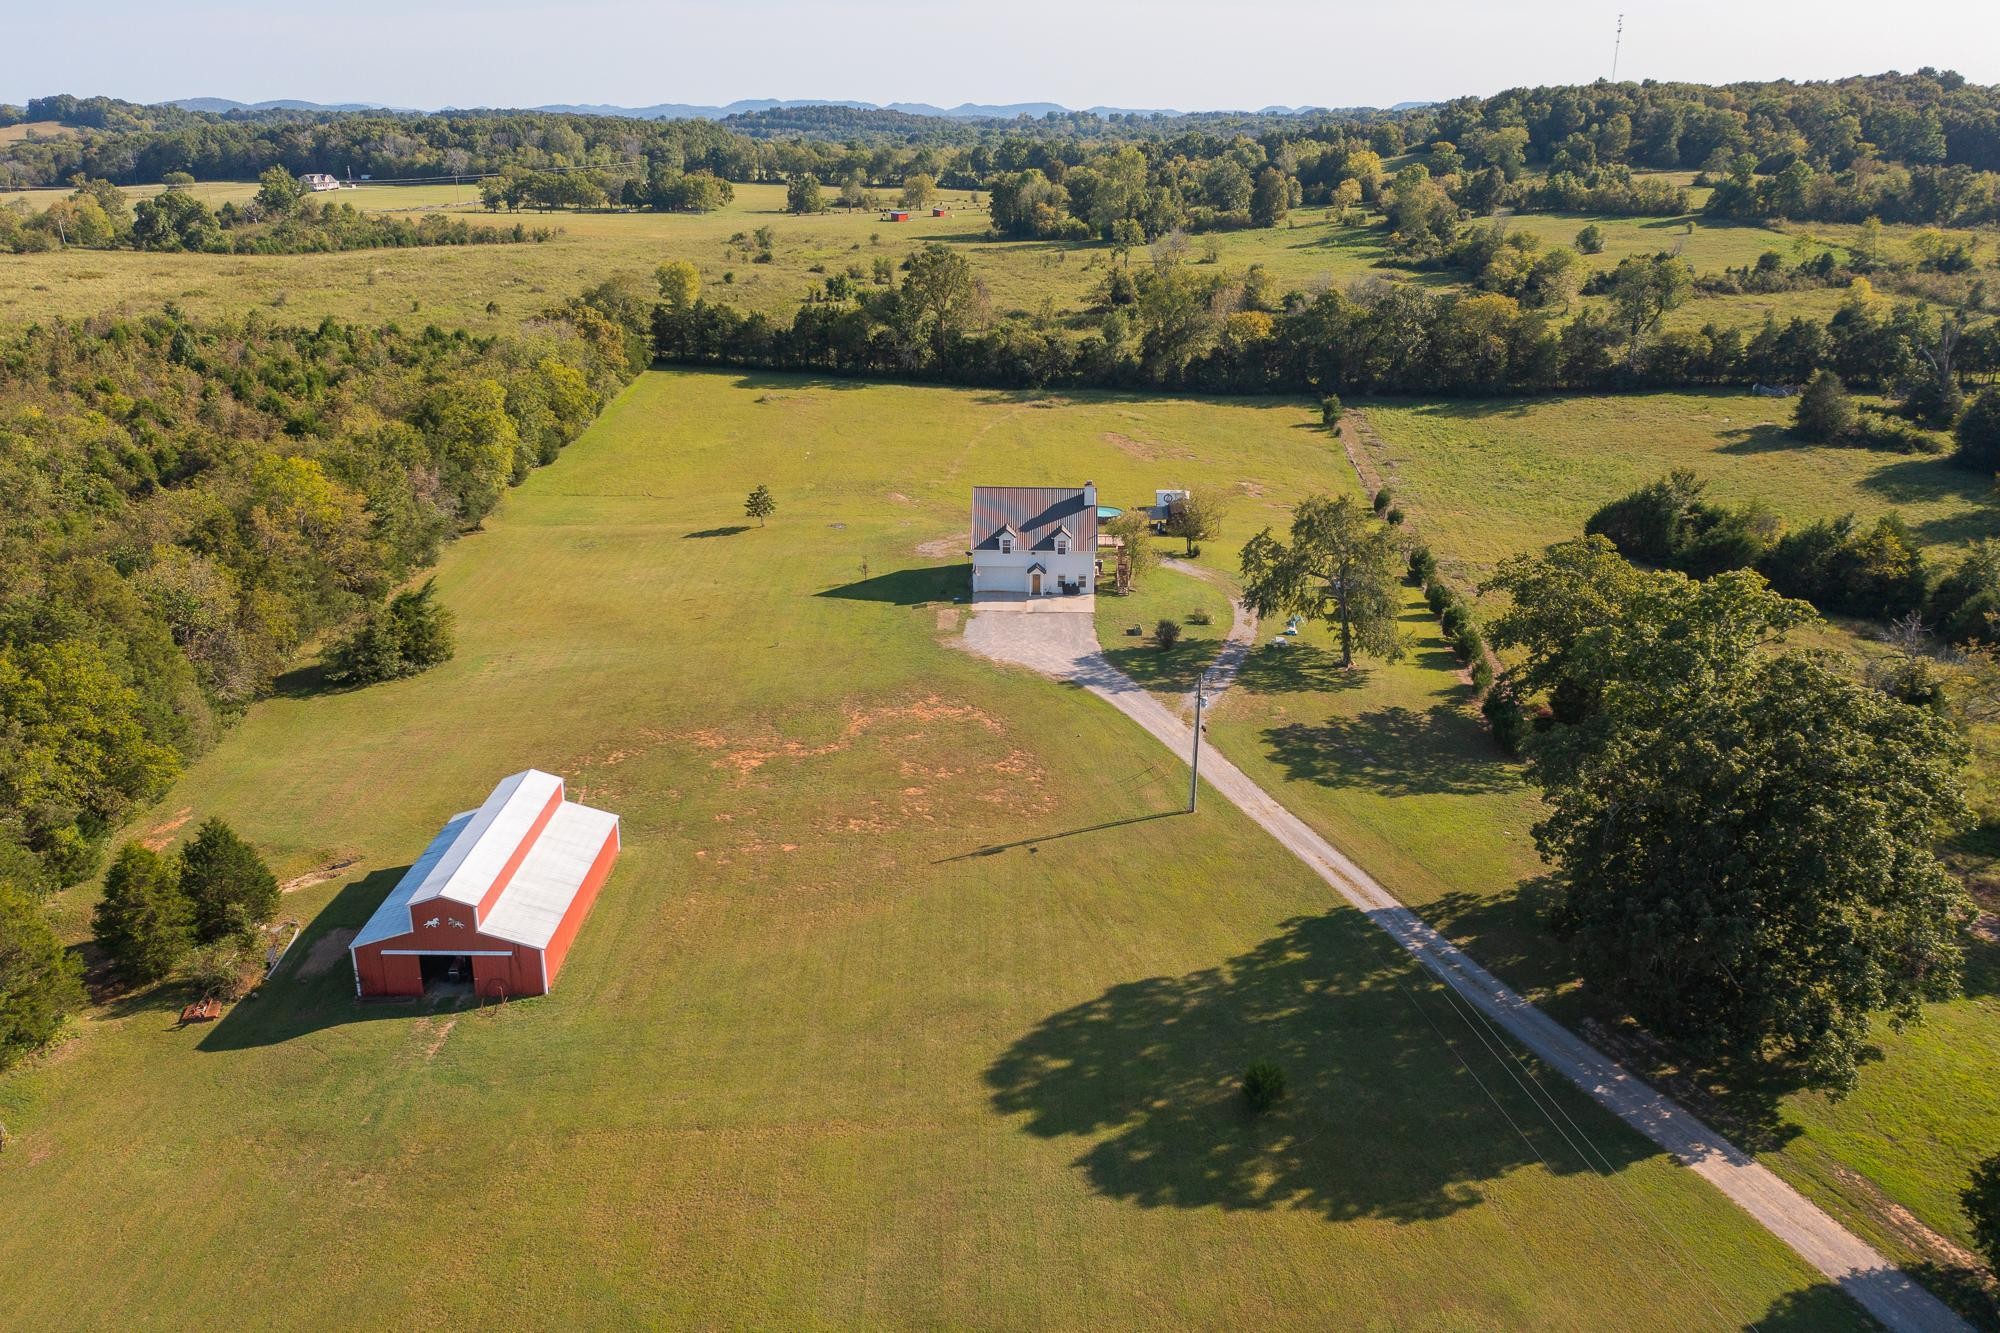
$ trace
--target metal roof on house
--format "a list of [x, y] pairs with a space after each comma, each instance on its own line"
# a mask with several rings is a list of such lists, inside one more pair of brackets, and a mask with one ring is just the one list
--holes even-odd
[[[565, 800], [562, 779], [532, 768], [502, 780], [484, 804], [449, 821], [383, 901], [351, 943], [351, 949], [409, 933], [424, 905], [440, 899], [466, 907], [473, 928], [488, 936], [538, 948], [546, 947], [619, 821], [616, 815]], [[481, 912], [480, 905], [505, 875], [504, 882]]]
[[974, 550], [998, 551], [998, 533], [1010, 526], [1018, 534], [1022, 550], [1053, 550], [1056, 531], [1065, 528], [1076, 544], [1089, 551], [1096, 547], [1098, 517], [1094, 500], [1088, 500], [1084, 487], [1032, 487], [974, 486], [971, 535]]

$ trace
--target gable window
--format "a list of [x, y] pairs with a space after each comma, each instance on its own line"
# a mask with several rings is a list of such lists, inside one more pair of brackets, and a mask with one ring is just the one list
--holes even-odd
[[1002, 535], [999, 539], [999, 549], [1001, 554], [1006, 555], [1014, 554], [1014, 538], [1009, 535]]
[[1065, 536], [1059, 536], [1054, 539], [1054, 546], [1055, 554], [1061, 556], [1070, 554], [1070, 539]]

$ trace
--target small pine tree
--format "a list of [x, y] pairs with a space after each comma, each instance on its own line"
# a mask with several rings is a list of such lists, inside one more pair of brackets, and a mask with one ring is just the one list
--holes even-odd
[[1342, 400], [1336, 394], [1327, 394], [1321, 400], [1322, 417], [1323, 425], [1330, 429], [1336, 429], [1343, 410]]
[[1182, 627], [1180, 623], [1170, 618], [1163, 618], [1157, 622], [1154, 636], [1157, 646], [1163, 651], [1170, 651], [1178, 644], [1182, 636]]
[[1272, 1061], [1257, 1061], [1248, 1066], [1242, 1078], [1242, 1089], [1246, 1104], [1253, 1114], [1262, 1114], [1270, 1110], [1287, 1094], [1287, 1079], [1283, 1068]]
[[764, 526], [768, 518], [776, 512], [777, 504], [767, 485], [759, 484], [747, 496], [744, 511], [746, 516], [757, 519], [760, 526]]
[[218, 817], [207, 820], [180, 856], [180, 885], [194, 909], [194, 923], [199, 939], [206, 942], [233, 936], [248, 937], [276, 915], [280, 896], [277, 881], [255, 850]]
[[107, 874], [104, 893], [93, 913], [93, 931], [96, 939], [122, 975], [134, 984], [154, 983], [170, 974], [195, 942], [193, 907], [180, 886], [176, 862], [133, 841], [123, 845]]
[[1815, 372], [1798, 402], [1791, 433], [1800, 439], [1816, 443], [1834, 442], [1853, 428], [1855, 417], [1853, 405], [1838, 376], [1831, 371], [1821, 370]]
[[434, 580], [428, 580], [421, 588], [397, 594], [386, 605], [370, 609], [357, 627], [327, 652], [324, 667], [326, 678], [336, 685], [359, 686], [415, 675], [451, 657], [455, 649], [452, 612], [436, 600]]

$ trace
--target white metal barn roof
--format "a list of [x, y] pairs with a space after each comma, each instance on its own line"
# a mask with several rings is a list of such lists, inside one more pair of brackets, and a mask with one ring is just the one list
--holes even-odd
[[[351, 949], [409, 933], [422, 905], [441, 899], [467, 907], [478, 917], [473, 926], [482, 934], [539, 949], [547, 946], [619, 819], [616, 815], [564, 800], [562, 779], [532, 768], [502, 780], [484, 804], [449, 821], [383, 901], [352, 942]], [[477, 909], [504, 870], [519, 855], [518, 866], [483, 914]]]

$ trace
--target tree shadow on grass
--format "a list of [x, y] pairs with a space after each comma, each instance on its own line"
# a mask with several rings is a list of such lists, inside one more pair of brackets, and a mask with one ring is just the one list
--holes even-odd
[[748, 524], [734, 524], [683, 533], [682, 540], [695, 540], [727, 537], [737, 535], [750, 530]]
[[1966, 512], [1912, 522], [1912, 530], [1921, 542], [1937, 544], [1959, 543], [1994, 534], [2000, 513], [1992, 504], [1992, 476], [1958, 467], [1946, 456], [1905, 458], [1874, 470], [1859, 480], [1860, 487], [1892, 504], [1932, 503], [1955, 500], [1975, 506]]
[[[1445, 1216], [1483, 1201], [1482, 1184], [1544, 1160], [1557, 1175], [1591, 1170], [1479, 1041], [1438, 985], [1376, 936], [1364, 916], [1345, 911], [1286, 922], [1280, 934], [1214, 968], [1126, 983], [1044, 1020], [1000, 1055], [984, 1073], [995, 1108], [1038, 1137], [1083, 1140], [1075, 1165], [1100, 1194], [1150, 1207], [1312, 1210], [1330, 1219], [1378, 1218], [1413, 1222]], [[1642, 1139], [1596, 1120], [1569, 1084], [1539, 1069], [1540, 1082], [1583, 1124], [1615, 1170], [1652, 1153]], [[1287, 1073], [1288, 1095], [1266, 1116], [1251, 1117], [1240, 1096], [1244, 1067], [1257, 1060], [1275, 1061]]]
[[967, 596], [971, 581], [971, 565], [964, 563], [902, 569], [826, 589], [814, 595], [824, 598], [888, 603], [907, 606], [960, 599]]
[[1791, 435], [1785, 426], [1767, 423], [1747, 427], [1735, 428], [1719, 433], [1726, 442], [1715, 451], [1721, 454], [1737, 456], [1779, 452], [1796, 451], [1810, 447]]
[[1809, 1287], [1786, 1293], [1778, 1298], [1747, 1327], [1766, 1333], [1822, 1333], [1825, 1329], [1868, 1328], [1870, 1323], [1851, 1299], [1837, 1286], [1827, 1283], [1817, 1283]]
[[1439, 704], [1421, 712], [1396, 705], [1314, 723], [1289, 723], [1267, 729], [1261, 734], [1270, 755], [1291, 778], [1337, 788], [1363, 788], [1388, 796], [1437, 795], [1476, 795], [1518, 790], [1523, 783], [1518, 773], [1503, 764], [1484, 732], [1452, 704]]
[[1214, 662], [1222, 647], [1222, 640], [1215, 638], [1184, 638], [1171, 650], [1161, 650], [1149, 634], [1135, 638], [1122, 637], [1114, 642], [1120, 646], [1105, 646], [1101, 650], [1106, 661], [1151, 692], [1184, 693], [1194, 691], [1198, 675]]
[[234, 1003], [196, 1045], [203, 1052], [233, 1051], [280, 1044], [319, 1030], [382, 1019], [403, 1019], [468, 1005], [474, 1001], [445, 997], [406, 1000], [361, 1000], [356, 997], [354, 972], [345, 946], [314, 971], [313, 948], [332, 931], [360, 928], [409, 867], [380, 869], [345, 885], [305, 928], [275, 972], [246, 997]]
[[1368, 682], [1370, 669], [1358, 659], [1355, 668], [1342, 668], [1337, 652], [1294, 639], [1282, 650], [1271, 644], [1260, 644], [1246, 655], [1236, 677], [1237, 685], [1260, 694], [1317, 693], [1363, 688]]
[[1977, 1328], [1992, 1329], [2000, 1328], [2000, 1289], [1991, 1276], [1973, 1268], [1928, 1261], [1904, 1266], [1904, 1271]]

